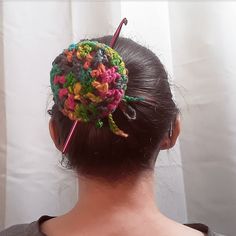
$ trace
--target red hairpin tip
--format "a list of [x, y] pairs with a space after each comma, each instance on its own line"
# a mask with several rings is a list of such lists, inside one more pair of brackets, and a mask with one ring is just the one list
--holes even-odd
[[111, 48], [113, 48], [115, 44], [120, 33], [121, 29], [124, 23], [126, 26], [128, 22], [127, 18], [123, 18], [123, 19], [120, 23], [117, 29], [112, 38], [110, 45]]

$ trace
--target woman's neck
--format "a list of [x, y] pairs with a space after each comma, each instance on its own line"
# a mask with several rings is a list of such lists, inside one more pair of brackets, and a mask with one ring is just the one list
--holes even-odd
[[154, 179], [154, 173], [150, 171], [141, 174], [115, 186], [111, 186], [91, 179], [83, 178], [79, 178], [79, 200], [72, 210], [64, 215], [45, 222], [41, 227], [42, 232], [48, 235], [56, 235], [60, 236], [69, 235], [150, 235], [190, 235], [203, 236], [203, 233], [182, 225], [168, 218], [159, 211], [155, 202]]
[[150, 212], [156, 213], [159, 212], [155, 200], [155, 192], [154, 185], [155, 187], [154, 175], [154, 171], [147, 171], [139, 174], [139, 176], [131, 177], [126, 181], [113, 186], [97, 181], [91, 179], [85, 178], [79, 178], [79, 200], [75, 206], [72, 210], [73, 214], [79, 215], [84, 214], [104, 214], [113, 212], [114, 214], [117, 212], [132, 212], [136, 213], [139, 212], [143, 214], [146, 212], [150, 215]]

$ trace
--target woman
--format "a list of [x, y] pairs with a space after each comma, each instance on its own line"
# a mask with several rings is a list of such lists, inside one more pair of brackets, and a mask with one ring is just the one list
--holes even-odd
[[86, 40], [82, 40], [77, 44], [73, 44], [54, 60], [51, 72], [51, 85], [55, 104], [49, 112], [51, 116], [49, 127], [50, 133], [55, 145], [64, 155], [64, 161], [77, 172], [79, 181], [79, 200], [69, 212], [63, 215], [55, 217], [45, 215], [30, 224], [16, 225], [5, 230], [0, 235], [69, 236], [91, 235], [102, 236], [112, 235], [131, 236], [159, 236], [192, 236], [215, 235], [205, 224], [189, 224], [183, 225], [168, 218], [161, 213], [156, 204], [154, 189], [154, 166], [159, 151], [172, 148], [175, 144], [180, 131], [179, 111], [173, 100], [166, 71], [158, 58], [153, 52], [130, 39], [118, 36], [124, 19], [114, 36], [107, 36]]

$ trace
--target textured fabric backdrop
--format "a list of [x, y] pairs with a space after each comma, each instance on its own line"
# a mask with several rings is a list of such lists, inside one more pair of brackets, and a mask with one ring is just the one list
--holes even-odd
[[102, 2], [98, 1], [87, 2], [73, 1], [2, 1], [0, 5], [0, 174], [0, 230], [13, 224], [33, 221], [43, 214], [55, 215], [62, 214], [71, 208], [76, 201], [78, 192], [77, 181], [73, 173], [61, 167], [59, 163], [60, 155], [51, 141], [48, 130], [48, 116], [46, 112], [50, 99], [49, 74], [53, 58], [70, 44], [84, 38], [113, 34], [121, 19], [126, 16], [129, 24], [123, 28], [121, 35], [129, 37], [149, 48], [157, 54], [167, 69], [172, 82], [172, 87], [181, 110], [182, 126], [182, 134], [175, 148], [161, 153], [156, 164], [156, 198], [161, 211], [169, 217], [182, 223], [201, 222], [207, 224], [216, 231], [232, 236], [236, 230], [235, 220], [236, 216], [236, 173], [235, 169], [236, 161], [235, 155], [236, 151], [235, 101], [236, 91], [235, 78], [236, 33], [234, 29], [234, 23], [236, 19], [236, 4], [232, 2], [189, 2], [121, 1]]

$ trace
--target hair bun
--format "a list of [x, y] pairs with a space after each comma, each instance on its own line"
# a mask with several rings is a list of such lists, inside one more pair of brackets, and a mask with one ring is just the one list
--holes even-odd
[[94, 41], [85, 40], [75, 44], [71, 44], [68, 49], [66, 49], [54, 60], [50, 75], [51, 86], [55, 103], [57, 103], [62, 113], [67, 116], [72, 120], [78, 120], [83, 122], [96, 121], [101, 124], [100, 118], [105, 117], [114, 112], [124, 95], [127, 85], [128, 79], [127, 74], [128, 70], [125, 68], [125, 64], [118, 52], [112, 48], [105, 44]]

